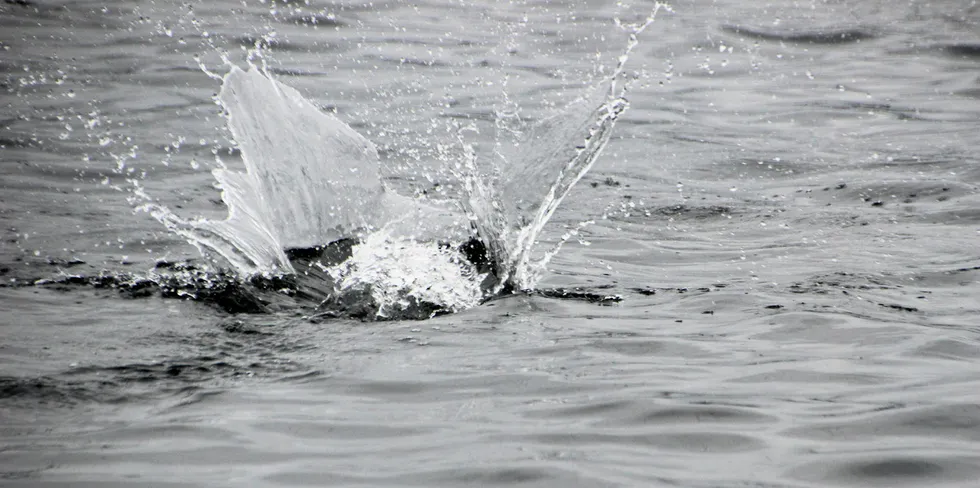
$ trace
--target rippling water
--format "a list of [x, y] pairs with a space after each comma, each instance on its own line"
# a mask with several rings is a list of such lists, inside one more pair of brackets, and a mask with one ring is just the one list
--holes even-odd
[[617, 304], [517, 295], [428, 321], [372, 323], [305, 319], [297, 312], [228, 315], [209, 306], [91, 280], [84, 286], [65, 276], [136, 275], [200, 260], [196, 250], [132, 207], [133, 184], [183, 215], [219, 218], [225, 214], [210, 172], [217, 153], [227, 165], [241, 164], [213, 98], [219, 87], [197, 64], [221, 73], [220, 50], [239, 63], [258, 41], [270, 70], [378, 144], [389, 184], [407, 194], [443, 191], [438, 144], [453, 144], [447, 126], [472, 122], [476, 144], [491, 144], [492, 111], [503, 86], [528, 119], [543, 116], [619, 54], [625, 37], [614, 21], [637, 22], [652, 4], [597, 1], [560, 3], [378, 2], [155, 2], [7, 1], [0, 5], [0, 158], [2, 165], [0, 276], [0, 477], [5, 485], [108, 486], [459, 486], [974, 486], [980, 475], [980, 69], [980, 5], [973, 1], [683, 2], [649, 28], [630, 62], [641, 76], [603, 157], [562, 205], [542, 237], [544, 249], [582, 221], [593, 220], [556, 255], [540, 285], [623, 297]]

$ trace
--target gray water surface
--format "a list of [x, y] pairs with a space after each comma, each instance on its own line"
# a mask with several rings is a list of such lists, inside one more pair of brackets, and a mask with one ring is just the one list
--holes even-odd
[[596, 63], [609, 67], [626, 42], [614, 19], [638, 22], [653, 4], [604, 2], [251, 2], [54, 2], [30, 0], [0, 3], [0, 233], [0, 479], [5, 486], [683, 486], [688, 487], [977, 486], [980, 471], [980, 5], [976, 1], [896, 2], [695, 1], [678, 3], [647, 30], [629, 63], [641, 76], [630, 91], [630, 107], [597, 165], [564, 202], [544, 236], [543, 249], [581, 221], [595, 219], [554, 258], [540, 287], [575, 287], [624, 299], [611, 305], [521, 295], [427, 321], [361, 323], [341, 320], [312, 322], [290, 312], [231, 316], [204, 304], [70, 284], [32, 286], [37, 279], [149, 272], [159, 261], [200, 263], [200, 254], [130, 203], [134, 181], [153, 198], [186, 216], [222, 217], [224, 211], [210, 173], [216, 152], [230, 167], [240, 163], [213, 97], [220, 84], [200, 70], [195, 55], [216, 74], [225, 72], [216, 50], [243, 64], [245, 47], [265, 38], [264, 60], [272, 72], [379, 144], [390, 185], [405, 193], [432, 191], [445, 179], [436, 145], [455, 143], [447, 125], [472, 122], [471, 142], [491, 146], [492, 109], [503, 85], [527, 118], [541, 117], [595, 77]]

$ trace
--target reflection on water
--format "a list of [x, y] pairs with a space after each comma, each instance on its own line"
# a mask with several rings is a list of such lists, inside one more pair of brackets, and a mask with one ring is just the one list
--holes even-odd
[[[571, 192], [538, 237], [542, 251], [565, 239], [539, 284], [623, 298], [595, 303], [520, 295], [428, 320], [363, 324], [284, 309], [228, 316], [202, 304], [142, 296], [141, 288], [73, 284], [72, 278], [193, 272], [199, 253], [127, 202], [134, 180], [160, 204], [184, 216], [220, 220], [227, 212], [209, 174], [217, 155], [232, 172], [245, 168], [213, 100], [219, 85], [200, 71], [195, 55], [212, 70], [222, 64], [212, 44], [242, 63], [238, 45], [269, 44], [264, 61], [278, 78], [376, 144], [383, 181], [398, 193], [445, 200], [462, 192], [440, 160], [462, 125], [476, 152], [491, 150], [501, 85], [529, 121], [539, 121], [612, 63], [622, 46], [614, 17], [633, 23], [647, 12], [609, 2], [578, 4], [295, 3], [108, 5], [83, 2], [66, 6], [37, 1], [0, 3], [3, 187], [0, 259], [3, 309], [0, 386], [4, 414], [0, 467], [6, 484], [364, 485], [777, 486], [969, 486], [978, 476], [976, 384], [980, 208], [976, 133], [980, 127], [976, 47], [980, 7], [967, 3], [840, 2], [827, 4], [695, 2], [660, 17], [629, 60], [641, 76], [598, 163]], [[43, 277], [47, 286], [18, 286]]]

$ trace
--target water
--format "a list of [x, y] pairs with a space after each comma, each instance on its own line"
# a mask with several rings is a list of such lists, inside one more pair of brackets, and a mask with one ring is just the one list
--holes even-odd
[[[381, 179], [391, 192], [438, 202], [461, 194], [448, 161], [466, 162], [459, 129], [481, 165], [500, 143], [501, 112], [533, 123], [560, 109], [610, 73], [628, 38], [614, 22], [640, 23], [652, 5], [585, 4], [336, 3], [95, 4], [0, 4], [3, 82], [2, 273], [2, 469], [5, 485], [272, 485], [877, 486], [972, 486], [980, 471], [977, 443], [978, 284], [980, 86], [977, 79], [980, 7], [970, 2], [718, 2], [677, 3], [643, 33], [626, 70], [639, 75], [602, 155], [544, 225], [530, 263], [566, 240], [541, 273], [536, 287], [623, 298], [599, 303], [528, 294], [504, 298], [426, 321], [364, 322], [316, 316], [285, 294], [266, 304], [267, 313], [230, 315], [207, 303], [161, 297], [146, 276], [177, 276], [165, 294], [197, 293], [204, 261], [195, 247], [134, 208], [134, 187], [183, 218], [221, 221], [228, 213], [211, 172], [219, 156], [229, 175], [246, 167], [214, 99], [221, 86], [197, 65], [222, 74], [221, 48], [241, 67], [251, 58], [377, 146]], [[234, 302], [237, 290], [215, 289], [212, 294]]]
[[[371, 295], [376, 306], [371, 318], [392, 317], [418, 303], [432, 304], [436, 309], [452, 312], [477, 304], [481, 297], [480, 283], [483, 279], [457, 250], [462, 227], [469, 220], [461, 213], [454, 216], [449, 207], [438, 208], [423, 200], [406, 197], [388, 190], [380, 179], [378, 153], [373, 144], [337, 118], [327, 114], [290, 87], [274, 80], [268, 70], [251, 65], [246, 72], [225, 60], [230, 69], [221, 79], [219, 99], [246, 170], [230, 171], [219, 158], [214, 174], [229, 212], [224, 220], [185, 220], [166, 207], [159, 205], [139, 186], [134, 193], [145, 203], [138, 207], [193, 244], [211, 261], [208, 268], [230, 266], [229, 273], [241, 280], [277, 280], [281, 278], [336, 283], [319, 287], [327, 293], [316, 297], [320, 309], [345, 295]], [[348, 256], [341, 253], [328, 262], [319, 256], [319, 247], [333, 245], [336, 250], [345, 239], [352, 243]], [[279, 294], [293, 295], [299, 290], [274, 284], [268, 301], [279, 302]], [[289, 258], [300, 250], [309, 255], [299, 270]]]

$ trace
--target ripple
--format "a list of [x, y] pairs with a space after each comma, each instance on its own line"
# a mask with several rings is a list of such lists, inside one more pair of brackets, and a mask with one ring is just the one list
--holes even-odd
[[961, 339], [946, 338], [934, 340], [909, 352], [911, 356], [930, 357], [976, 362], [980, 359], [980, 345], [975, 341], [969, 341]]
[[900, 410], [888, 410], [852, 416], [835, 422], [815, 422], [810, 425], [792, 428], [783, 433], [789, 436], [838, 442], [860, 442], [869, 440], [896, 437], [919, 437], [924, 438], [941, 437], [946, 440], [958, 440], [974, 442], [980, 441], [980, 405], [970, 404], [934, 406]]
[[942, 49], [949, 54], [956, 56], [967, 58], [980, 58], [980, 41], [974, 41], [976, 42], [953, 43], [942, 46]]
[[781, 30], [737, 25], [726, 25], [721, 28], [729, 32], [764, 40], [808, 44], [825, 44], [829, 45], [840, 44], [847, 44], [875, 38], [877, 34], [870, 29], [857, 27], [845, 28], [805, 29], [807, 28]]
[[861, 455], [814, 462], [792, 470], [794, 477], [807, 480], [829, 482], [854, 486], [910, 486], [914, 487], [927, 486], [961, 486], [964, 481], [974, 482], [980, 475], [979, 459], [956, 456], [941, 457], [915, 454], [887, 453], [874, 456]]
[[403, 427], [390, 425], [362, 424], [341, 421], [335, 422], [267, 421], [252, 424], [252, 428], [267, 432], [283, 435], [298, 439], [322, 439], [329, 438], [340, 442], [344, 440], [367, 440], [404, 437], [429, 433], [433, 430], [414, 427]]
[[551, 445], [563, 445], [571, 447], [579, 447], [598, 444], [647, 446], [672, 451], [700, 452], [705, 453], [727, 453], [753, 451], [765, 448], [767, 443], [760, 439], [742, 434], [711, 432], [672, 432], [639, 434], [582, 433], [543, 434], [531, 435], [530, 438], [538, 442]]
[[655, 424], [674, 425], [688, 423], [698, 424], [709, 423], [732, 424], [743, 424], [774, 423], [779, 419], [774, 416], [743, 408], [716, 406], [690, 406], [666, 407], [654, 408], [639, 416], [632, 418], [628, 424]]

